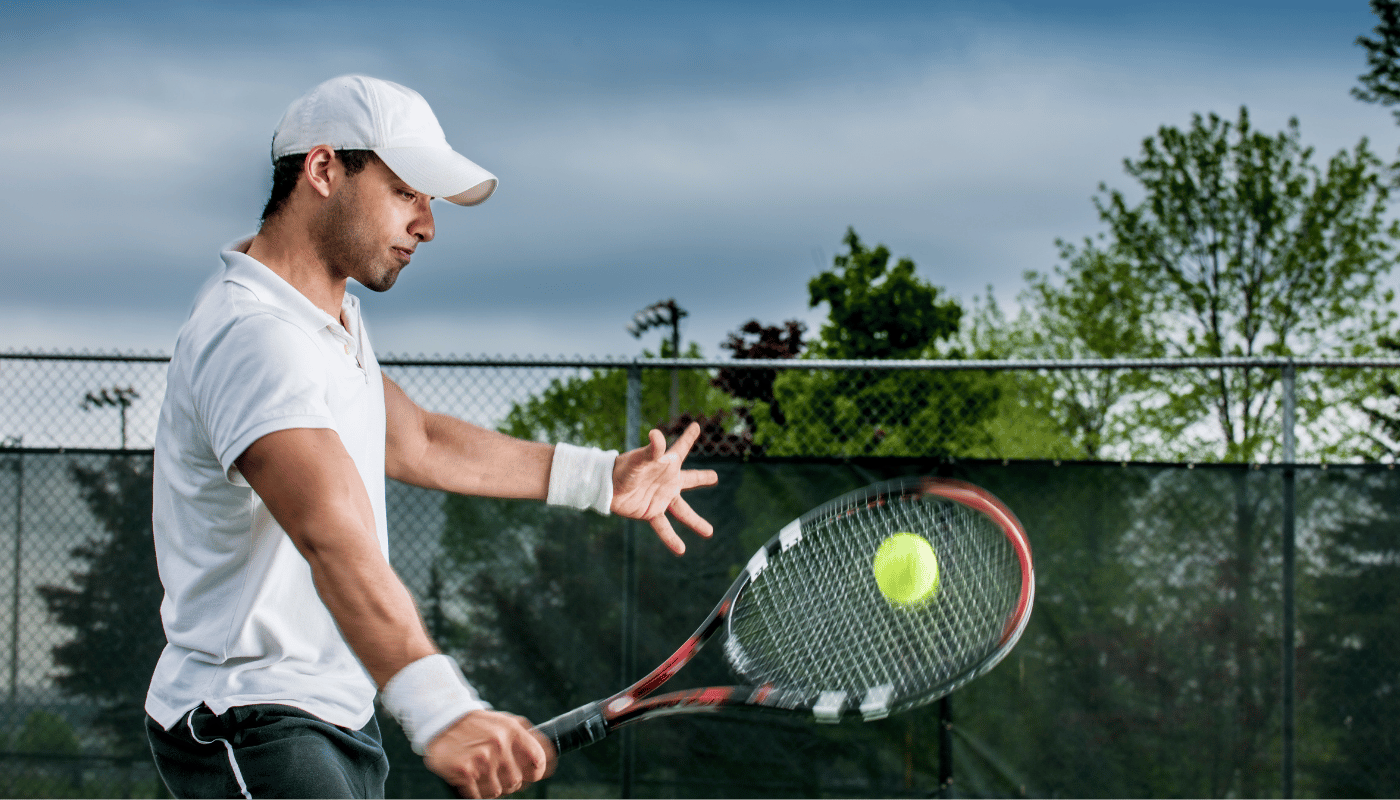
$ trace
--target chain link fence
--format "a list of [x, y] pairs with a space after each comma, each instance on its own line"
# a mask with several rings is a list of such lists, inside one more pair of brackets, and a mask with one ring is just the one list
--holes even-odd
[[[694, 420], [704, 429], [694, 453], [715, 456], [943, 457], [1212, 463], [1344, 462], [1393, 460], [1400, 447], [1375, 420], [1400, 415], [1390, 371], [1400, 366], [1398, 359], [1295, 359], [1265, 358], [1028, 361], [880, 361], [635, 359], [383, 359], [384, 371], [424, 407], [521, 436], [617, 448], [626, 441], [628, 380], [636, 379], [637, 433], [654, 426], [673, 434]], [[153, 445], [168, 358], [162, 355], [0, 354], [0, 443], [31, 449], [149, 449]], [[1296, 435], [1296, 455], [1284, 457], [1283, 445]]]
[[[1031, 535], [1041, 590], [1028, 634], [1006, 663], [953, 698], [952, 710], [933, 707], [877, 724], [815, 727], [805, 720], [676, 719], [567, 758], [536, 796], [926, 796], [932, 794], [1118, 796], [1382, 796], [1400, 793], [1393, 756], [1400, 699], [1400, 480], [1371, 415], [1388, 410], [1363, 389], [1380, 382], [1391, 362], [982, 362], [895, 364], [755, 362], [424, 360], [384, 359], [384, 371], [423, 406], [520, 436], [618, 448], [655, 425], [672, 434], [693, 420], [704, 430], [694, 458], [721, 472], [720, 488], [696, 493], [692, 504], [717, 525], [716, 536], [675, 561], [641, 534], [629, 603], [621, 522], [524, 503], [453, 497], [389, 482], [391, 560], [419, 600], [432, 633], [499, 707], [540, 719], [612, 692], [662, 658], [691, 631], [758, 544], [791, 517], [847, 489], [898, 474], [945, 474], [983, 484], [1016, 508]], [[5, 627], [0, 716], [0, 796], [158, 796], [163, 792], [145, 752], [140, 703], [163, 640], [156, 612], [161, 594], [150, 546], [150, 449], [164, 384], [163, 357], [0, 355], [0, 568]], [[1190, 394], [1194, 373], [1254, 386], [1256, 415], [1227, 437]], [[392, 762], [390, 796], [446, 796], [388, 719], [382, 721]], [[697, 684], [729, 682], [718, 653], [706, 653], [681, 676]], [[1160, 419], [1193, 403], [1206, 413], [1173, 429]]]

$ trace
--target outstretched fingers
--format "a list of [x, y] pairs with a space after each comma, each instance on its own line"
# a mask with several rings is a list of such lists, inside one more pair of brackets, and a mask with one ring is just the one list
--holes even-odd
[[619, 485], [622, 499], [614, 509], [633, 518], [646, 520], [667, 548], [677, 555], [683, 554], [687, 548], [667, 517], [668, 512], [684, 525], [704, 537], [713, 535], [713, 526], [696, 512], [680, 496], [680, 492], [698, 487], [718, 484], [718, 476], [715, 470], [687, 470], [680, 467], [701, 434], [701, 426], [692, 422], [668, 448], [665, 436], [654, 428], [648, 434], [648, 445], [625, 456], [630, 462]]
[[701, 536], [707, 538], [713, 535], [713, 526], [696, 512], [683, 498], [678, 496], [670, 503], [669, 510], [676, 520], [687, 526]]
[[682, 490], [686, 490], [698, 487], [715, 485], [719, 482], [716, 470], [683, 470], [680, 474], [681, 486]]
[[677, 556], [684, 555], [686, 548], [685, 543], [675, 531], [665, 515], [661, 514], [650, 518], [647, 520], [659, 538], [667, 548]]
[[701, 432], [701, 426], [696, 422], [691, 422], [680, 435], [672, 446], [670, 452], [676, 454], [680, 459], [684, 459], [697, 440]]

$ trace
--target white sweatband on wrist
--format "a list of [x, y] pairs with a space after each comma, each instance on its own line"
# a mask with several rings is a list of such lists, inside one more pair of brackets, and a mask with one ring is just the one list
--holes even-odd
[[561, 505], [581, 509], [591, 508], [601, 514], [609, 516], [613, 493], [613, 473], [617, 452], [576, 446], [560, 442], [555, 447], [549, 480], [547, 503], [551, 505]]
[[482, 701], [463, 675], [455, 660], [444, 654], [435, 654], [414, 661], [394, 675], [381, 692], [381, 699], [385, 707], [399, 723], [416, 753], [424, 756], [428, 745], [434, 738], [472, 711], [490, 709], [490, 704]]

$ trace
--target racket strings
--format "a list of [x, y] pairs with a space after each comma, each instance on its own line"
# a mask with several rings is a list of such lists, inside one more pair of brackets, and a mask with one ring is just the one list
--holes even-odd
[[[749, 680], [818, 691], [844, 691], [858, 699], [872, 687], [891, 686], [895, 697], [917, 697], [954, 681], [997, 649], [1016, 606], [1021, 584], [1020, 562], [1004, 531], [983, 514], [960, 504], [930, 495], [889, 496], [881, 503], [857, 502], [803, 519], [801, 541], [770, 557], [768, 565], [738, 597], [729, 630], [747, 658], [733, 665]], [[916, 607], [894, 607], [881, 595], [870, 564], [881, 541], [897, 532], [912, 532], [931, 541], [940, 563], [940, 586], [926, 603]]]

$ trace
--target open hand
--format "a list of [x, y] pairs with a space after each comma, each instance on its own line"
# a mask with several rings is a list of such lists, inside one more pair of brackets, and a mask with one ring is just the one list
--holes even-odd
[[646, 520], [669, 549], [677, 555], [685, 553], [685, 544], [672, 527], [666, 515], [668, 511], [679, 521], [703, 537], [710, 537], [714, 531], [712, 525], [697, 514], [681, 496], [680, 492], [697, 487], [714, 485], [719, 481], [715, 470], [684, 470], [680, 468], [702, 429], [697, 423], [691, 423], [671, 447], [667, 450], [664, 436], [655, 428], [649, 432], [649, 444], [618, 456], [613, 472], [614, 490], [611, 508], [612, 513], [634, 519]]

